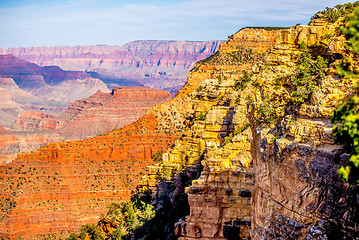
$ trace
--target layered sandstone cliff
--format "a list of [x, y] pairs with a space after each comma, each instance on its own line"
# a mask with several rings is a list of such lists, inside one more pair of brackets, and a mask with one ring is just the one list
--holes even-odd
[[171, 101], [171, 95], [166, 91], [140, 87], [117, 87], [112, 90], [112, 93], [104, 93], [99, 90], [95, 94], [88, 98], [78, 100], [71, 104], [67, 110], [63, 114], [56, 116], [39, 112], [22, 112], [16, 120], [13, 128], [18, 131], [30, 131], [57, 130], [65, 139], [74, 138], [79, 139], [99, 135], [112, 130], [123, 127], [138, 120], [142, 116], [143, 116], [150, 107], [167, 102]]
[[[82, 224], [95, 222], [98, 218], [100, 213], [105, 213], [108, 205], [113, 202], [127, 200], [129, 199], [131, 191], [135, 189], [141, 176], [145, 173], [145, 166], [153, 164], [152, 155], [157, 152], [164, 152], [180, 134], [185, 118], [192, 110], [189, 106], [186, 98], [177, 97], [170, 102], [155, 106], [143, 117], [134, 123], [104, 135], [79, 141], [50, 144], [35, 151], [20, 155], [12, 162], [6, 165], [2, 165], [0, 170], [1, 200], [5, 207], [1, 210], [0, 237], [14, 238], [21, 236], [30, 238], [35, 235], [58, 233], [62, 231], [77, 230]], [[141, 108], [145, 105], [151, 103], [151, 98], [161, 97], [166, 101], [170, 95], [158, 90], [150, 90], [144, 93], [144, 89], [140, 88], [131, 95], [143, 101], [137, 107]], [[113, 97], [127, 101], [130, 93], [126, 93], [125, 89], [115, 89]], [[77, 111], [74, 107], [82, 104], [75, 104], [67, 114], [73, 117], [73, 111]], [[109, 99], [107, 103], [113, 107], [118, 105]], [[97, 95], [105, 96], [100, 91]], [[130, 103], [136, 104], [134, 100]]]
[[151, 89], [142, 87], [121, 87], [113, 89], [112, 93], [103, 93], [100, 91], [88, 98], [78, 100], [71, 104], [67, 110], [62, 114], [51, 114], [41, 111], [22, 111], [16, 119], [13, 127], [14, 131], [4, 132], [0, 133], [0, 154], [4, 159], [2, 163], [9, 162], [19, 153], [34, 150], [46, 144], [60, 141], [81, 139], [96, 136], [127, 125], [136, 121], [145, 114], [150, 107], [167, 102], [171, 100], [171, 96], [167, 91]]
[[[352, 83], [340, 79], [335, 73], [336, 57], [347, 55], [344, 45], [345, 38], [336, 31], [342, 20], [332, 23], [322, 19], [316, 19], [308, 26], [295, 26], [289, 29], [272, 31], [245, 29], [232, 36], [213, 57], [201, 62], [189, 76], [209, 74], [211, 79], [197, 79], [200, 83], [191, 95], [193, 107], [197, 112], [193, 122], [176, 143], [174, 147], [164, 154], [163, 162], [147, 168], [150, 174], [141, 181], [142, 186], [153, 188], [163, 176], [168, 180], [186, 166], [202, 163], [204, 169], [199, 179], [192, 182], [192, 186], [186, 190], [190, 207], [190, 215], [176, 224], [175, 233], [185, 239], [355, 239], [359, 231], [357, 213], [359, 204], [356, 200], [357, 186], [345, 183], [338, 176], [337, 167], [348, 163], [348, 155], [342, 150], [342, 146], [335, 144], [331, 131], [333, 126], [330, 121], [331, 113], [338, 105], [339, 101], [353, 94]], [[298, 105], [293, 102], [293, 82], [288, 81], [297, 74], [298, 63], [304, 51], [300, 44], [307, 44], [312, 55], [321, 55], [333, 62], [325, 70], [325, 76], [305, 101]], [[256, 56], [256, 61], [242, 60], [250, 52]], [[243, 69], [249, 71], [246, 78]], [[244, 127], [250, 126], [251, 131]]]

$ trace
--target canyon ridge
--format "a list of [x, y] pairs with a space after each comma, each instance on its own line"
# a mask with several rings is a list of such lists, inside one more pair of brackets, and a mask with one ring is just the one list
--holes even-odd
[[353, 72], [359, 61], [348, 46], [351, 38], [340, 31], [340, 27], [346, 26], [359, 2], [326, 9], [315, 14], [308, 25], [296, 25], [289, 28], [244, 28], [230, 36], [214, 55], [196, 63], [188, 75], [186, 83], [171, 101], [151, 108], [137, 121], [124, 127], [99, 136], [81, 140], [49, 144], [34, 151], [21, 154], [11, 163], [0, 166], [0, 193], [1, 199], [0, 238], [67, 237], [71, 239], [154, 239], [243, 239], [356, 239], [359, 234], [359, 221], [358, 182], [343, 180], [338, 173], [338, 167], [350, 165], [350, 154], [333, 136], [332, 112], [344, 101], [356, 95], [357, 76], [349, 79], [340, 69]]

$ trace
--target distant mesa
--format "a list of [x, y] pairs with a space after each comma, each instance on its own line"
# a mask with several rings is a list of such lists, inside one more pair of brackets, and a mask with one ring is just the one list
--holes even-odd
[[171, 92], [172, 96], [185, 84], [188, 72], [194, 65], [194, 63], [211, 55], [217, 51], [222, 41], [209, 41], [205, 42], [193, 41], [152, 41], [143, 40], [130, 42], [122, 46], [108, 46], [104, 45], [88, 46], [66, 47], [43, 47], [21, 48], [10, 48], [5, 51], [7, 54], [11, 54], [19, 58], [35, 63], [40, 66], [58, 66], [67, 71], [84, 71], [91, 75], [91, 77], [100, 79], [107, 84], [107, 87], [111, 89], [116, 85], [127, 86], [144, 86], [159, 89], [165, 89]]

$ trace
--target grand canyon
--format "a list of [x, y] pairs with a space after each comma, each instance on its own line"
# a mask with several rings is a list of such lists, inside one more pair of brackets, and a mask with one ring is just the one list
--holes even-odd
[[[314, 15], [308, 25], [297, 25], [290, 27], [246, 27], [229, 36], [227, 41], [192, 42], [186, 41], [136, 41], [120, 46], [51, 47], [17, 48], [1, 50], [0, 63], [1, 120], [0, 135], [0, 239], [178, 239], [182, 240], [203, 239], [359, 239], [359, 201], [358, 166], [356, 162], [357, 108], [358, 52], [349, 26], [359, 31], [353, 22], [359, 22], [359, 2], [325, 9]], [[354, 126], [354, 134], [344, 132]], [[350, 145], [350, 138], [354, 138], [354, 145]], [[349, 112], [349, 118], [341, 116]], [[339, 137], [343, 131], [344, 140]]]

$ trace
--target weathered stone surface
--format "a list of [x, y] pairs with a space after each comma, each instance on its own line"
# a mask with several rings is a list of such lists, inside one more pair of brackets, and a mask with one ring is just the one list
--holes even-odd
[[[346, 161], [347, 155], [342, 153], [341, 146], [335, 144], [331, 132], [332, 126], [330, 122], [331, 113], [341, 100], [351, 94], [351, 85], [344, 85], [333, 73], [333, 69], [327, 69], [328, 75], [305, 103], [291, 115], [284, 116], [290, 99], [289, 91], [284, 84], [277, 88], [275, 82], [278, 76], [291, 76], [295, 70], [297, 57], [301, 54], [298, 44], [305, 42], [314, 48], [322, 49], [320, 53], [330, 57], [344, 52], [342, 37], [336, 37], [326, 42], [322, 36], [333, 33], [340, 23], [329, 24], [325, 21], [314, 21], [308, 26], [295, 26], [289, 29], [272, 31], [244, 29], [229, 38], [228, 42], [221, 45], [219, 52], [211, 59], [197, 66], [197, 72], [210, 73], [211, 78], [200, 83], [197, 92], [193, 93], [194, 109], [200, 112], [206, 112], [205, 120], [192, 126], [193, 136], [201, 135], [206, 144], [206, 149], [202, 159], [203, 171], [200, 178], [194, 181], [192, 186], [187, 189], [191, 211], [190, 216], [176, 225], [177, 233], [183, 240], [192, 239], [243, 239], [251, 237], [253, 239], [353, 239], [359, 231], [358, 226], [356, 194], [357, 187], [343, 183], [338, 177], [337, 168]], [[230, 121], [224, 106], [233, 106], [236, 110], [244, 103], [248, 104], [246, 110], [238, 114], [238, 118], [248, 119], [254, 136], [247, 145], [251, 150], [251, 155], [238, 162], [226, 160], [224, 153], [231, 155], [233, 149], [226, 138], [236, 124]], [[242, 77], [237, 72], [245, 69], [252, 70], [251, 82], [238, 93], [242, 97], [238, 99], [232, 97], [233, 90], [228, 92], [228, 101], [218, 101], [225, 84]], [[263, 54], [262, 61], [258, 60], [251, 66], [248, 62], [241, 62], [239, 57], [232, 63], [226, 53], [234, 55], [239, 49], [250, 45], [255, 46], [251, 53]], [[264, 96], [271, 96], [271, 107], [277, 116], [282, 116], [283, 120], [275, 127], [261, 119], [260, 106], [266, 101]], [[236, 166], [240, 166], [241, 171], [231, 176]], [[230, 142], [247, 143], [245, 141], [234, 138]], [[253, 168], [242, 168], [248, 165], [253, 157]], [[237, 155], [239, 159], [246, 155], [242, 152]], [[230, 184], [235, 182], [239, 183], [235, 187]], [[247, 51], [240, 50], [241, 55]], [[243, 102], [243, 98], [251, 99]], [[252, 231], [249, 237], [249, 227]], [[252, 176], [247, 179], [243, 176]]]

